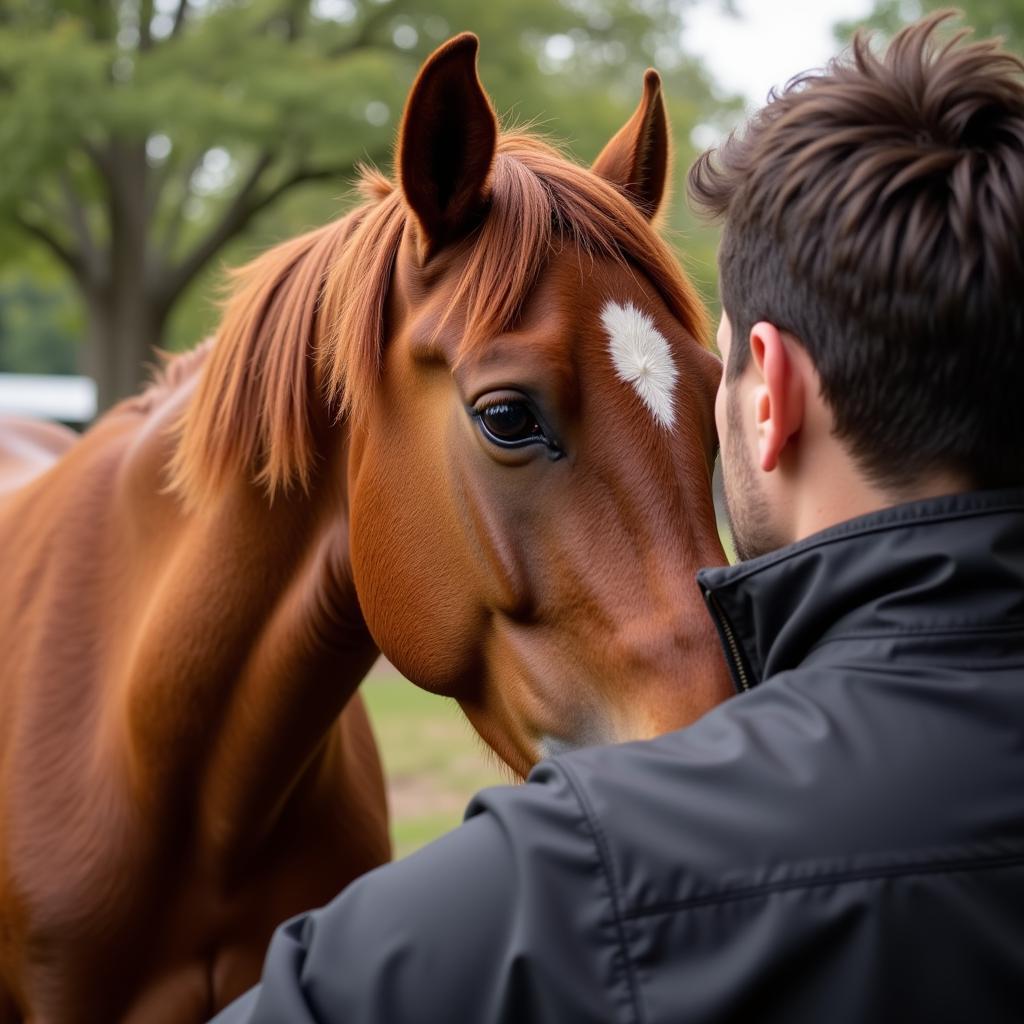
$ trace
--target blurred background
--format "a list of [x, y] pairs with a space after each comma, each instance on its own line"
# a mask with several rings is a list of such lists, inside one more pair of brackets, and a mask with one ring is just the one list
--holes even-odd
[[[35, 411], [79, 426], [143, 384], [156, 347], [173, 351], [190, 347], [215, 329], [225, 272], [278, 241], [342, 215], [354, 200], [350, 187], [361, 160], [389, 169], [394, 133], [406, 93], [421, 61], [448, 36], [469, 29], [481, 36], [480, 75], [505, 122], [539, 128], [588, 163], [635, 108], [646, 66], [661, 71], [675, 144], [675, 194], [661, 226], [709, 304], [716, 307], [715, 229], [699, 222], [685, 204], [683, 178], [693, 156], [722, 137], [792, 74], [824, 64], [859, 25], [872, 25], [884, 36], [927, 10], [950, 6], [935, 0], [0, 0], [0, 411]], [[420, 692], [383, 664], [364, 687], [389, 771], [397, 850], [402, 855], [457, 823], [472, 791], [505, 777], [449, 701]], [[967, 23], [1023, 52], [1024, 0], [960, 0]]]

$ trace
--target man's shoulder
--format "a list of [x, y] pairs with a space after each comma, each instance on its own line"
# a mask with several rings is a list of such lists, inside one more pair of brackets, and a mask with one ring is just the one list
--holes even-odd
[[985, 863], [990, 856], [1024, 855], [1024, 758], [1005, 745], [998, 751], [998, 725], [985, 708], [956, 707], [915, 680], [880, 679], [878, 684], [797, 669], [725, 703], [692, 726], [653, 740], [575, 752], [557, 759], [594, 833], [601, 837], [602, 853], [626, 914], [641, 915], [660, 906], [679, 908], [768, 889], [913, 872], [921, 865]]

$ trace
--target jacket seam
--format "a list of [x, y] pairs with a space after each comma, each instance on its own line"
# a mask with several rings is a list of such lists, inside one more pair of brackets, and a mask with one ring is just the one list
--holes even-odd
[[746, 887], [720, 893], [701, 896], [626, 911], [624, 916], [627, 921], [755, 898], [780, 892], [811, 889], [855, 882], [937, 874], [952, 874], [984, 871], [1024, 865], [1024, 853], [983, 859], [943, 861], [932, 864], [922, 862], [908, 865], [892, 865], [854, 871], [836, 872], [809, 879], [792, 879]]
[[1024, 622], [1017, 624], [992, 626], [976, 625], [956, 627], [939, 625], [929, 626], [895, 626], [882, 630], [848, 631], [825, 636], [814, 643], [808, 650], [808, 654], [820, 647], [830, 644], [848, 641], [928, 637], [932, 636], [944, 639], [966, 636], [1024, 637]]
[[1013, 636], [1024, 636], [1024, 620], [1014, 620], [1007, 624], [967, 624], [956, 626], [949, 624], [898, 626], [872, 631], [851, 631], [838, 633], [819, 642], [828, 642], [833, 639], [857, 638], [868, 637], [872, 638], [908, 634], [933, 634], [943, 636], [1005, 634]]
[[559, 765], [576, 797], [592, 834], [599, 861], [607, 884], [616, 933], [624, 964], [627, 990], [632, 1006], [634, 1022], [643, 1024], [644, 1016], [639, 995], [639, 987], [626, 936], [625, 922], [628, 916], [624, 911], [622, 897], [613, 871], [610, 845], [578, 779], [568, 765], [560, 761]]

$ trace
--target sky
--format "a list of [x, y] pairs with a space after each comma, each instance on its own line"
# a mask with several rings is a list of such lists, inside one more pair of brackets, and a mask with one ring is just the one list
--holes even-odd
[[688, 13], [683, 45], [687, 51], [703, 58], [716, 81], [727, 90], [745, 96], [748, 106], [760, 107], [772, 85], [782, 85], [795, 74], [822, 65], [839, 50], [831, 29], [837, 22], [865, 17], [872, 7], [870, 0], [736, 0], [740, 18], [722, 14], [713, 0], [706, 0]]

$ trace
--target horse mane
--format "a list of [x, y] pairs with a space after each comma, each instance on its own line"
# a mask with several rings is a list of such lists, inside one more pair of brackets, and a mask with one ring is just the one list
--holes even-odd
[[[359, 417], [380, 375], [384, 345], [385, 307], [400, 243], [413, 215], [396, 184], [375, 170], [363, 168], [359, 187], [365, 203], [338, 221], [276, 246], [233, 274], [234, 288], [195, 393], [182, 415], [170, 486], [189, 503], [198, 504], [232, 474], [247, 473], [270, 497], [296, 486], [308, 490], [317, 456], [313, 430], [314, 410], [326, 406], [332, 415]], [[692, 285], [685, 279], [670, 249], [622, 191], [568, 159], [546, 142], [523, 131], [500, 136], [491, 175], [489, 213], [466, 243], [470, 250], [449, 311], [465, 309], [465, 324], [458, 359], [512, 326], [548, 259], [568, 243], [594, 258], [607, 257], [646, 275], [683, 327], [702, 345], [708, 345], [708, 317]]]

